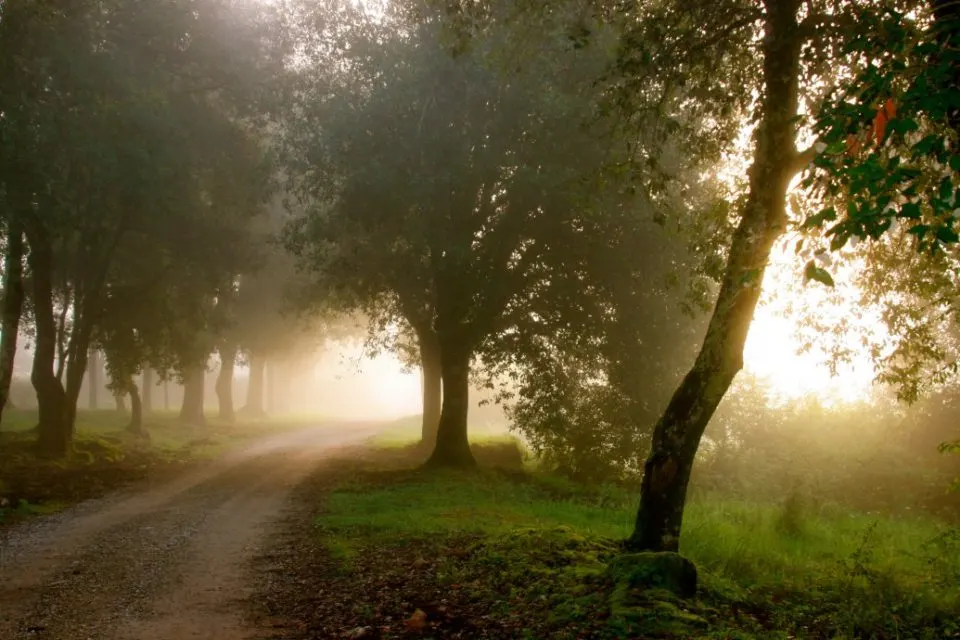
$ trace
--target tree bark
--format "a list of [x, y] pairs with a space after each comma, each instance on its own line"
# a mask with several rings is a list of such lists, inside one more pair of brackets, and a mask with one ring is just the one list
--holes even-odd
[[100, 378], [102, 367], [98, 351], [92, 348], [88, 355], [88, 405], [91, 410], [98, 410], [98, 401]]
[[135, 434], [140, 435], [144, 434], [142, 415], [143, 417], [143, 409], [141, 397], [137, 386], [132, 377], [127, 379], [126, 390], [130, 397], [131, 403], [131, 420], [127, 427], [128, 431]]
[[471, 356], [469, 350], [455, 347], [447, 348], [441, 345], [441, 372], [443, 395], [435, 446], [431, 455], [424, 465], [429, 468], [469, 468], [477, 465], [469, 446], [467, 428], [467, 422], [469, 410], [469, 372]]
[[789, 183], [797, 171], [798, 155], [795, 145], [795, 122], [798, 104], [799, 57], [802, 40], [796, 16], [801, 0], [766, 0], [765, 37], [762, 44], [764, 81], [763, 112], [758, 127], [748, 197], [741, 220], [735, 232], [722, 285], [705, 338], [692, 370], [684, 378], [654, 430], [652, 448], [645, 464], [640, 503], [634, 531], [627, 543], [628, 550], [678, 551], [688, 484], [698, 446], [706, 426], [743, 363], [743, 349], [761, 290], [763, 276], [774, 243], [786, 227], [785, 199]]
[[36, 335], [31, 380], [37, 394], [39, 419], [38, 426], [38, 449], [42, 456], [61, 456], [66, 453], [70, 442], [70, 432], [66, 419], [65, 409], [66, 397], [64, 388], [55, 372], [55, 361], [57, 353], [57, 329], [53, 306], [53, 252], [48, 232], [40, 221], [31, 217], [25, 229], [29, 246], [28, 262], [31, 272]]
[[264, 406], [264, 377], [266, 363], [265, 359], [257, 353], [251, 353], [250, 360], [250, 369], [248, 381], [246, 404], [243, 410], [245, 414], [255, 418], [263, 417], [265, 415]]
[[142, 411], [145, 415], [153, 411], [152, 401], [153, 391], [155, 386], [153, 370], [148, 367], [144, 367], [142, 374], [141, 391], [141, 397]]
[[233, 399], [233, 381], [237, 349], [236, 345], [226, 345], [220, 349], [221, 363], [216, 383], [216, 390], [219, 406], [219, 419], [230, 424], [235, 423], [235, 415]]
[[66, 384], [64, 377], [67, 365], [67, 344], [68, 340], [67, 331], [67, 317], [71, 303], [71, 293], [69, 287], [66, 287], [60, 310], [57, 319], [56, 327], [57, 333], [57, 363], [56, 374], [62, 385]]
[[179, 420], [184, 423], [200, 426], [205, 425], [204, 407], [205, 367], [200, 365], [189, 370], [185, 375], [183, 402], [179, 416]]
[[0, 418], [8, 403], [13, 374], [18, 341], [18, 335], [24, 300], [23, 267], [22, 263], [24, 251], [22, 231], [19, 224], [11, 215], [8, 221], [7, 243], [4, 262], [2, 316], [0, 323]]
[[439, 342], [436, 333], [431, 329], [417, 331], [421, 362], [422, 402], [422, 425], [421, 446], [425, 448], [433, 448], [436, 442], [437, 433], [442, 407], [442, 371]]

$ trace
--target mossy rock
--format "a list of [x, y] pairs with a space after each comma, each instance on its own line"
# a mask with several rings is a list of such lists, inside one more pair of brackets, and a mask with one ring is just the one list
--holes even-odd
[[696, 595], [697, 585], [697, 569], [691, 561], [676, 553], [668, 552], [643, 552], [619, 555], [608, 566], [607, 573], [614, 583], [618, 592], [623, 589], [626, 593], [656, 589], [666, 590], [682, 598], [691, 598]]

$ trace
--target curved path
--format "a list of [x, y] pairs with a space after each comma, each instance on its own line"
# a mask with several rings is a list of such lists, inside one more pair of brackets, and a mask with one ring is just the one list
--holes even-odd
[[14, 528], [0, 540], [0, 638], [127, 640], [236, 639], [254, 637], [256, 630], [245, 627], [242, 600], [253, 592], [247, 567], [269, 525], [281, 514], [290, 490], [338, 447], [355, 444], [375, 432], [375, 427], [353, 424], [311, 429], [270, 437], [227, 455], [205, 467], [158, 486], [132, 488]]

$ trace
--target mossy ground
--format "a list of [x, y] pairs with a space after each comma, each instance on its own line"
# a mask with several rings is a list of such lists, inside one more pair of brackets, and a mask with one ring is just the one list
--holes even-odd
[[[617, 585], [606, 569], [630, 529], [637, 496], [618, 487], [582, 487], [559, 479], [515, 469], [433, 473], [403, 469], [403, 459], [393, 452], [358, 462], [345, 462], [326, 472], [323, 495], [316, 494], [315, 547], [298, 549], [290, 581], [308, 592], [336, 593], [345, 605], [333, 610], [314, 600], [300, 609], [302, 637], [334, 637], [360, 629], [363, 637], [580, 638], [655, 637], [706, 638], [960, 638], [960, 532], [934, 519], [869, 516], [826, 508], [798, 512], [796, 505], [734, 502], [717, 495], [697, 495], [686, 516], [682, 553], [697, 563], [701, 579], [697, 598], [685, 601], [657, 589], [633, 594], [628, 608], [610, 605]], [[274, 601], [279, 610], [297, 603]]]

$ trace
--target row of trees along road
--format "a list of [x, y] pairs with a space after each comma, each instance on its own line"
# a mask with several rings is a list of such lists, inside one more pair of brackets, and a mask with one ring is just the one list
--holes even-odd
[[[68, 5], [8, 1], [0, 13], [0, 175], [6, 255], [1, 381], [9, 379], [11, 344], [25, 309], [36, 337], [33, 379], [40, 401], [40, 445], [52, 454], [67, 448], [88, 347], [102, 346], [116, 387], [132, 392], [132, 376], [146, 366], [186, 382], [185, 419], [202, 416], [201, 370], [214, 350], [226, 364], [218, 390], [229, 407], [231, 364], [246, 353], [256, 380], [266, 353], [290, 348], [296, 333], [277, 331], [285, 288], [296, 289], [299, 309], [322, 319], [331, 310], [368, 317], [371, 343], [421, 365], [424, 377], [423, 439], [429, 466], [471, 466], [467, 424], [470, 384], [486, 385], [507, 401], [517, 426], [558, 465], [587, 480], [598, 465], [643, 469], [640, 506], [629, 549], [677, 551], [690, 473], [706, 427], [742, 365], [744, 347], [772, 250], [789, 229], [830, 252], [867, 237], [879, 256], [904, 238], [925, 257], [908, 274], [936, 268], [944, 277], [911, 293], [933, 301], [954, 285], [958, 109], [956, 5], [946, 0], [763, 0], [486, 2], [390, 2], [375, 13], [355, 2], [261, 4], [212, 0], [152, 3], [91, 1]], [[821, 253], [805, 267], [806, 278], [832, 285]], [[863, 254], [879, 272], [895, 261]], [[748, 169], [741, 177], [724, 170], [739, 163]], [[282, 227], [286, 254], [272, 240]], [[911, 221], [899, 237], [895, 221]]]
[[186, 384], [182, 419], [202, 424], [203, 373], [212, 352], [221, 360], [220, 416], [229, 420], [234, 414], [230, 385], [234, 363], [242, 357], [252, 362], [254, 398], [266, 355], [290, 347], [279, 343], [303, 336], [291, 321], [282, 339], [276, 339], [281, 305], [277, 290], [293, 269], [270, 239], [282, 222], [282, 208], [269, 207], [273, 169], [261, 125], [274, 95], [270, 83], [282, 68], [280, 42], [269, 30], [271, 15], [254, 4], [223, 1], [145, 3], [126, 0], [64, 3], [12, 1], [0, 8], [0, 212], [3, 224], [4, 262], [0, 410], [7, 399], [19, 331], [31, 335], [34, 355], [31, 378], [39, 403], [38, 445], [43, 454], [62, 455], [72, 440], [77, 401], [91, 348], [103, 351], [112, 389], [132, 397], [134, 431], [141, 428], [139, 395], [133, 377], [145, 369]]

